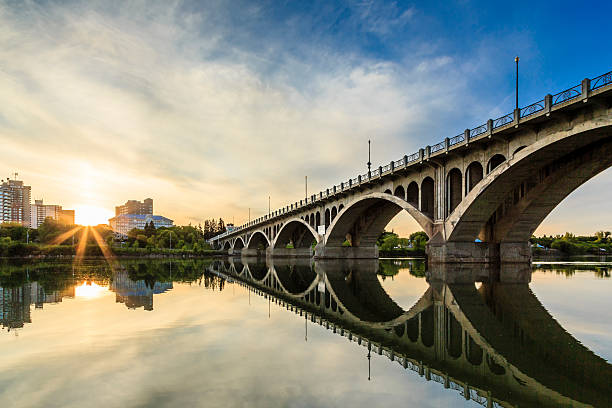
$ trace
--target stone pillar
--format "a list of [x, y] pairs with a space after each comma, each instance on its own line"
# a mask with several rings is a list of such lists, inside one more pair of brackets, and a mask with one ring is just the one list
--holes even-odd
[[366, 247], [326, 246], [323, 243], [319, 243], [315, 248], [314, 255], [315, 259], [367, 259], [378, 258], [379, 254], [378, 246]]
[[427, 260], [430, 264], [445, 263], [494, 263], [517, 264], [529, 264], [531, 261], [531, 250], [528, 242], [522, 243], [501, 243], [475, 242], [429, 242], [426, 247]]

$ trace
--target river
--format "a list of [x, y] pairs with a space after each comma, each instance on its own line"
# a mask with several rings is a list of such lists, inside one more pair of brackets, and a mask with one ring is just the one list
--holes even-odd
[[467, 266], [426, 268], [424, 261], [415, 259], [350, 262], [277, 261], [265, 263], [235, 259], [176, 260], [147, 260], [16, 263], [4, 262], [0, 267], [0, 407], [165, 407], [188, 406], [217, 407], [445, 407], [612, 406], [612, 262], [535, 263], [532, 268]]

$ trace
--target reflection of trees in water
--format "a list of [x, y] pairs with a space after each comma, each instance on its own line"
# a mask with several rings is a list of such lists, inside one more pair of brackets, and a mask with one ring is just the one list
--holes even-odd
[[557, 275], [572, 276], [576, 274], [576, 272], [590, 272], [599, 278], [610, 278], [612, 271], [612, 265], [594, 265], [568, 264], [564, 265], [562, 264], [536, 264], [534, 272], [553, 273]]
[[381, 276], [383, 280], [387, 277], [392, 277], [398, 274], [402, 270], [409, 271], [410, 275], [418, 277], [425, 277], [426, 273], [426, 267], [424, 259], [384, 259], [379, 261], [379, 269], [378, 274]]

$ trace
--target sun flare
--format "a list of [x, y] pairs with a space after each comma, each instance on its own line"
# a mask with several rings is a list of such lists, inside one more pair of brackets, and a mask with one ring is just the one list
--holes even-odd
[[75, 208], [75, 220], [76, 224], [88, 226], [95, 226], [101, 224], [108, 224], [108, 219], [112, 217], [113, 213], [106, 209], [98, 207], [86, 205], [77, 205]]
[[99, 285], [93, 282], [83, 282], [83, 283], [75, 287], [75, 297], [80, 297], [90, 299], [96, 298], [102, 296], [108, 289], [107, 287]]

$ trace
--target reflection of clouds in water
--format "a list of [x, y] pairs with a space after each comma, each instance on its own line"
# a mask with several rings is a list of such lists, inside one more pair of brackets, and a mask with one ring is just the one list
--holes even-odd
[[612, 279], [602, 279], [597, 277], [595, 271], [581, 270], [573, 270], [574, 274], [566, 277], [565, 272], [560, 269], [551, 271], [536, 268], [532, 276], [531, 289], [550, 314], [571, 334], [594, 352], [608, 361], [612, 361], [612, 322], [610, 318], [610, 295], [612, 291]]
[[424, 278], [415, 276], [410, 274], [410, 269], [402, 267], [397, 274], [391, 277], [387, 276], [383, 278], [379, 275], [379, 280], [382, 286], [392, 300], [399, 306], [406, 311], [410, 309], [423, 295], [429, 287], [429, 285]]
[[[0, 374], [0, 400], [3, 406], [22, 407], [36, 406], [81, 407], [86, 400], [88, 406], [262, 406], [378, 406], [384, 397], [385, 405], [404, 405], [408, 399], [419, 406], [461, 406], [462, 402], [452, 393], [440, 393], [440, 388], [378, 355], [372, 359], [373, 381], [367, 382], [367, 362], [364, 349], [312, 323], [308, 323], [309, 341], [304, 343], [304, 320], [276, 305], [271, 304], [271, 319], [267, 317], [268, 300], [252, 295], [249, 308], [245, 289], [237, 287], [213, 293], [194, 286], [175, 285], [175, 291], [156, 297], [155, 312], [134, 311], [113, 303], [110, 296], [88, 301], [86, 306], [79, 300], [64, 303], [47, 314], [40, 314], [31, 336], [24, 330], [23, 342], [11, 344], [11, 349], [22, 348], [19, 358], [8, 361], [3, 358]], [[99, 324], [95, 337], [83, 336], [85, 315]], [[42, 341], [41, 337], [47, 330], [56, 330], [56, 335]], [[84, 311], [76, 320], [74, 314], [79, 308]], [[0, 350], [8, 350], [5, 343]]]

